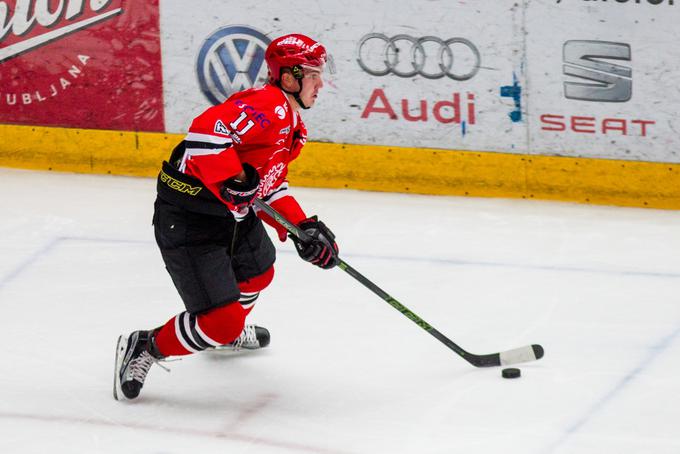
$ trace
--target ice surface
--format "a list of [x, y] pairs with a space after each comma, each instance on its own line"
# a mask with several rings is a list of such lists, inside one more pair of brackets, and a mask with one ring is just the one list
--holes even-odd
[[344, 259], [464, 349], [477, 353], [490, 353], [539, 342], [546, 348], [544, 359], [523, 365], [520, 380], [501, 379], [501, 368], [475, 369], [342, 271], [322, 271], [300, 261], [290, 245], [278, 243], [277, 279], [262, 295], [248, 321], [269, 327], [273, 344], [261, 351], [219, 356], [205, 353], [170, 363], [171, 374], [154, 366], [138, 401], [117, 403], [111, 396], [115, 340], [120, 333], [157, 326], [183, 309], [155, 246], [151, 224], [155, 182], [149, 179], [48, 173], [1, 169], [0, 229], [0, 452], [5, 453], [446, 453], [679, 453], [680, 445], [680, 212], [589, 206], [531, 201], [419, 196], [346, 191], [294, 189], [309, 214], [316, 213], [335, 231]]

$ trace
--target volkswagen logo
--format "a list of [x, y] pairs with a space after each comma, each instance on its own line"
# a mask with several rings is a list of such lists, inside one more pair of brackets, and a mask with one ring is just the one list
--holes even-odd
[[464, 38], [451, 38], [444, 40], [434, 36], [426, 36], [418, 38], [404, 34], [400, 34], [390, 37], [380, 33], [369, 33], [360, 40], [357, 47], [357, 62], [362, 69], [369, 74], [376, 76], [384, 76], [390, 73], [403, 78], [408, 78], [419, 75], [428, 79], [439, 79], [445, 76], [458, 81], [468, 80], [475, 76], [479, 70], [481, 63], [481, 57], [478, 49], [472, 42]]
[[252, 28], [244, 26], [228, 26], [218, 30], [205, 40], [199, 52], [197, 64], [197, 71], [200, 88], [208, 99], [215, 105], [222, 103], [233, 93], [261, 84], [267, 80], [268, 70], [264, 59], [265, 51], [270, 41], [264, 34]]

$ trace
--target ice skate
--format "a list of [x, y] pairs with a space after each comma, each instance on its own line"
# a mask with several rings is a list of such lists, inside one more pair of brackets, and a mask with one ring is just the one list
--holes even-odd
[[114, 377], [114, 384], [113, 395], [116, 400], [124, 400], [137, 398], [143, 386], [145, 379], [152, 364], [157, 363], [162, 359], [161, 355], [155, 349], [151, 340], [151, 331], [135, 331], [129, 336], [121, 335], [118, 340], [116, 354]]
[[217, 351], [238, 351], [242, 349], [253, 350], [266, 347], [270, 342], [270, 333], [266, 328], [254, 325], [245, 325], [244, 329], [239, 337], [231, 343], [214, 348]]

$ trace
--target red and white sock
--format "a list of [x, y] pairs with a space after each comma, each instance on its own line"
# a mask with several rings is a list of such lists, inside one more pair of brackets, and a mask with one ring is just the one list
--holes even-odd
[[164, 356], [180, 356], [195, 353], [210, 348], [228, 344], [237, 339], [243, 330], [245, 323], [246, 316], [250, 313], [261, 290], [271, 283], [274, 275], [274, 268], [270, 267], [264, 274], [238, 284], [242, 294], [239, 300], [197, 315], [191, 314], [185, 311], [172, 318], [161, 327], [155, 336], [155, 345], [158, 352]]

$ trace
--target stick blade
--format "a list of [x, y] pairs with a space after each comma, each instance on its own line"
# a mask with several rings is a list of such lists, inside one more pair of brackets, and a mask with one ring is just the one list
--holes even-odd
[[525, 362], [534, 361], [540, 359], [544, 356], [544, 350], [542, 346], [537, 344], [518, 348], [499, 353], [501, 366], [503, 366]]

